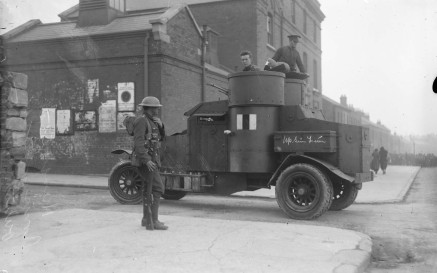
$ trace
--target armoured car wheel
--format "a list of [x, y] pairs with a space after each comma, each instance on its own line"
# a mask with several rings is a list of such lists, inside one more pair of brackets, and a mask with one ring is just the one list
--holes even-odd
[[186, 192], [182, 191], [169, 190], [165, 190], [164, 194], [162, 196], [164, 199], [169, 200], [179, 200], [183, 198], [186, 194]]
[[333, 184], [333, 198], [330, 210], [336, 211], [344, 209], [350, 206], [355, 200], [357, 196], [358, 192], [358, 190], [356, 186], [349, 182], [335, 181]]
[[108, 184], [110, 192], [114, 199], [118, 202], [122, 204], [138, 204], [142, 202], [141, 193], [141, 186], [142, 180], [138, 172], [136, 167], [132, 166], [130, 161], [122, 161], [113, 167], [111, 171], [110, 176], [108, 180]]
[[301, 220], [307, 220], [314, 219], [320, 216], [329, 209], [332, 201], [333, 189], [330, 181], [319, 169], [308, 164], [295, 164], [287, 168], [282, 172], [277, 181], [275, 191], [277, 202], [280, 208], [291, 218]]

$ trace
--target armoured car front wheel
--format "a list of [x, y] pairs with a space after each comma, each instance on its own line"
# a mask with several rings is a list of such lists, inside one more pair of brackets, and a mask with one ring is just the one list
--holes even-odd
[[352, 205], [356, 198], [358, 193], [358, 188], [353, 184], [349, 182], [337, 181], [336, 180], [333, 184], [333, 198], [332, 203], [329, 209], [329, 210], [336, 211], [342, 210]]
[[309, 164], [300, 163], [289, 166], [282, 172], [277, 181], [275, 191], [277, 202], [280, 208], [291, 218], [301, 220], [307, 220], [314, 219], [320, 216], [329, 209], [332, 201], [333, 189], [330, 181], [319, 169]]
[[108, 182], [110, 193], [116, 201], [122, 204], [138, 204], [142, 202], [141, 193], [141, 185], [142, 181], [141, 177], [138, 172], [136, 167], [132, 166], [130, 161], [122, 161], [114, 166], [110, 173], [109, 177]]

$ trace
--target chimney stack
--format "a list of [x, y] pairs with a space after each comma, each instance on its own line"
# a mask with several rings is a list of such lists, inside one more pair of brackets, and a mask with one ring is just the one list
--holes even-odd
[[347, 107], [347, 99], [346, 95], [341, 95], [340, 100], [340, 104]]
[[125, 0], [79, 0], [79, 11], [78, 26], [81, 27], [91, 26], [98, 25], [104, 25], [108, 24], [117, 17], [118, 14], [123, 14], [125, 9]]

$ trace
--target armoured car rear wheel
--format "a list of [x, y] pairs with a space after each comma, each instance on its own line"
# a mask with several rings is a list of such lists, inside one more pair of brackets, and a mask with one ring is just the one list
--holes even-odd
[[141, 185], [142, 181], [141, 177], [137, 171], [136, 167], [132, 166], [130, 161], [122, 161], [113, 167], [111, 171], [110, 176], [108, 180], [108, 184], [110, 192], [114, 199], [118, 202], [122, 204], [138, 204], [142, 202], [141, 195]]
[[332, 201], [333, 189], [330, 181], [320, 170], [313, 166], [308, 164], [295, 164], [287, 168], [282, 172], [277, 181], [275, 190], [277, 202], [280, 208], [291, 218], [301, 220], [307, 220], [314, 219], [320, 216], [329, 209]]
[[169, 200], [179, 200], [183, 198], [186, 194], [186, 192], [182, 191], [169, 190], [165, 190], [164, 194], [162, 196], [164, 199]]
[[349, 182], [337, 181], [336, 180], [333, 184], [333, 198], [331, 206], [329, 210], [337, 211], [340, 210], [344, 209], [352, 205], [356, 198], [358, 193], [358, 190], [356, 186]]

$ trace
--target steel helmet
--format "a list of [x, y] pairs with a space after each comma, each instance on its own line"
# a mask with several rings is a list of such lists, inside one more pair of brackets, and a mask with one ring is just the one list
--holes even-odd
[[159, 99], [156, 98], [156, 97], [150, 96], [146, 96], [139, 105], [141, 106], [152, 107], [162, 107], [162, 105], [160, 103]]

